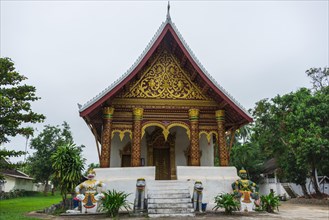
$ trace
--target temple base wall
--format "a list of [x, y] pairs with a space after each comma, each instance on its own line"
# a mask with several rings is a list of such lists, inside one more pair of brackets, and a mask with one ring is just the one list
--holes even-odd
[[134, 202], [136, 187], [136, 180], [139, 178], [143, 178], [146, 180], [146, 184], [150, 182], [155, 181], [155, 167], [126, 167], [122, 168], [95, 168], [96, 175], [95, 179], [102, 181], [106, 184], [106, 190], [110, 190], [114, 189], [117, 191], [122, 191], [126, 193], [131, 193], [128, 197], [128, 201], [133, 203]]
[[193, 189], [195, 181], [201, 181], [204, 187], [203, 194], [203, 203], [208, 203], [207, 210], [211, 210], [214, 206], [214, 197], [221, 193], [231, 193], [232, 191], [231, 184], [239, 178], [237, 174], [237, 169], [234, 167], [207, 167], [203, 166], [199, 167], [187, 166], [177, 166], [177, 179], [183, 181], [187, 181], [191, 194], [193, 193]]
[[[237, 171], [235, 167], [210, 167], [200, 166], [196, 167], [188, 166], [177, 166], [177, 179], [181, 181], [186, 181], [189, 187], [192, 198], [194, 183], [197, 181], [202, 181], [204, 189], [203, 192], [203, 203], [208, 203], [207, 210], [211, 210], [214, 205], [214, 197], [220, 193], [228, 193], [232, 192], [231, 184], [240, 177], [237, 176]], [[107, 190], [111, 190], [114, 189], [118, 191], [123, 191], [131, 194], [128, 198], [129, 202], [134, 202], [136, 187], [136, 180], [143, 177], [146, 181], [146, 191], [147, 189], [147, 185], [155, 181], [155, 167], [128, 167], [126, 168], [98, 168], [94, 169], [96, 173], [96, 179], [105, 182]]]

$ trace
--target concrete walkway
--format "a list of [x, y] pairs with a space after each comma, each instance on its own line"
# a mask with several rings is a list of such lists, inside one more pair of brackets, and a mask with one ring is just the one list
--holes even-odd
[[[202, 220], [200, 219], [213, 220], [217, 219], [226, 220], [234, 220], [239, 219], [243, 220], [262, 219], [293, 219], [312, 220], [316, 220], [320, 219], [327, 220], [329, 219], [329, 206], [321, 205], [295, 204], [287, 202], [282, 202], [279, 208], [279, 212], [272, 214], [264, 212], [240, 213], [235, 213], [231, 216], [224, 215], [221, 211], [216, 213], [212, 212], [205, 214], [200, 214], [193, 218], [155, 218], [156, 220], [171, 219], [183, 220], [185, 219]], [[79, 216], [49, 216], [44, 214], [34, 213], [29, 213], [28, 216], [42, 219], [61, 220], [74, 220], [95, 219], [99, 220], [106, 219], [111, 219], [104, 216], [105, 215]], [[136, 219], [141, 220], [150, 218], [143, 218], [139, 217], [137, 218], [126, 216], [120, 216], [120, 219]]]

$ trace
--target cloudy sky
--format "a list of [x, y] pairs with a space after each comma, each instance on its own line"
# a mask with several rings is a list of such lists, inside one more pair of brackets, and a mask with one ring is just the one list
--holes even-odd
[[[79, 117], [77, 103], [84, 104], [121, 76], [138, 58], [166, 17], [167, 1], [45, 1], [1, 1], [1, 23], [0, 56], [12, 58], [18, 71], [29, 78], [26, 83], [35, 86], [41, 99], [33, 104], [33, 110], [47, 116], [45, 123], [33, 126], [40, 132], [45, 124], [58, 125], [65, 121], [70, 124], [76, 144], [85, 144], [84, 156], [88, 158], [87, 163], [98, 162], [94, 139], [83, 119]], [[305, 69], [328, 66], [328, 17], [329, 5], [328, 1], [176, 1], [172, 1], [170, 13], [173, 21], [189, 46], [211, 75], [234, 97], [247, 109], [253, 108], [256, 102], [264, 98], [271, 98], [278, 94], [284, 94], [302, 87], [310, 87], [310, 80], [306, 77]], [[6, 145], [22, 151], [25, 147], [25, 138], [17, 137]]]

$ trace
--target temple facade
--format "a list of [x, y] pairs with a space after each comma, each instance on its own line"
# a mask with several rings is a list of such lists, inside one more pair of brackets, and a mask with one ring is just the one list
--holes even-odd
[[155, 166], [156, 180], [177, 179], [176, 166], [214, 166], [214, 158], [219, 156], [220, 166], [228, 166], [229, 160], [230, 143], [226, 141], [228, 135], [233, 135], [236, 129], [252, 121], [251, 117], [236, 100], [227, 93], [210, 75], [198, 61], [172, 22], [169, 15], [166, 20], [161, 26], [141, 56], [125, 74], [102, 92], [79, 109], [80, 115], [86, 122], [95, 138], [101, 168], [114, 167], [126, 167]]

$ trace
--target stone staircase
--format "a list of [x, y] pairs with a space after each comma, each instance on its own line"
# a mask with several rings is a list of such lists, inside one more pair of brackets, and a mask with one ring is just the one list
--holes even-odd
[[164, 181], [155, 181], [148, 186], [147, 199], [148, 203], [148, 216], [152, 218], [153, 217], [194, 217], [195, 215], [188, 186], [185, 181], [169, 180]]
[[297, 195], [291, 187], [289, 183], [281, 183], [281, 184], [287, 193], [290, 197], [291, 198], [296, 198], [297, 196]]

